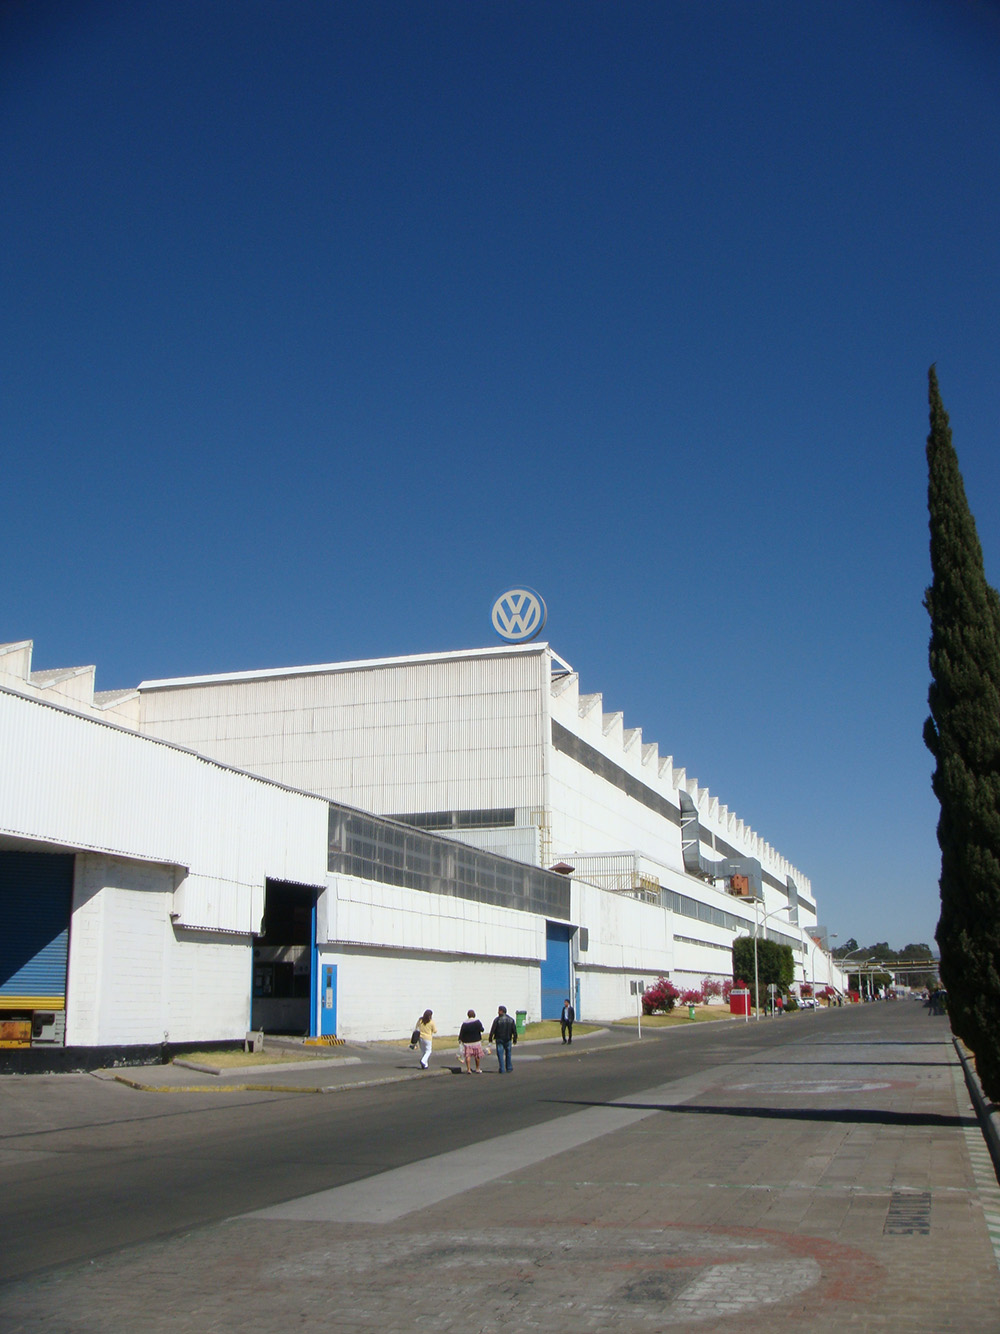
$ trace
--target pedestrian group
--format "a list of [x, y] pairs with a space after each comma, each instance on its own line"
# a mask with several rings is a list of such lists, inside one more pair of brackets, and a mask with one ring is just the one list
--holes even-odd
[[[484, 1045], [485, 1027], [470, 1008], [458, 1034], [460, 1058], [467, 1074], [482, 1073], [483, 1054], [490, 1049]], [[512, 1048], [518, 1041], [517, 1025], [505, 1006], [500, 1005], [490, 1028], [487, 1041], [493, 1045], [498, 1061], [498, 1073], [507, 1073], [512, 1071]], [[410, 1050], [420, 1049], [419, 1065], [421, 1069], [427, 1070], [437, 1028], [433, 1018], [433, 1011], [427, 1008], [416, 1022], [410, 1040]], [[560, 1016], [562, 1039], [564, 1043], [571, 1043], [575, 1012], [567, 997]]]

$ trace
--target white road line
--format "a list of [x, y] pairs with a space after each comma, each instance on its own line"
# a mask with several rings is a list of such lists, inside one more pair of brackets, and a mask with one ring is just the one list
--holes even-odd
[[410, 1213], [442, 1201], [639, 1122], [668, 1107], [679, 1105], [717, 1083], [723, 1075], [724, 1066], [703, 1074], [618, 1099], [615, 1103], [591, 1108], [358, 1181], [247, 1214], [242, 1217], [274, 1220], [379, 1223], [393, 1222]]

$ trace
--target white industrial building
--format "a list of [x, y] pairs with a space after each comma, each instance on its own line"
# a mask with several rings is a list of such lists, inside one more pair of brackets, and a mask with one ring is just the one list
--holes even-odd
[[808, 879], [615, 713], [605, 713], [600, 695], [581, 695], [574, 671], [545, 644], [147, 682], [132, 690], [94, 693], [94, 668], [33, 672], [31, 643], [0, 645], [0, 904], [13, 928], [0, 946], [0, 1019], [31, 1020], [35, 1041], [100, 1046], [238, 1038], [251, 1026], [362, 1038], [398, 1036], [428, 1004], [449, 1026], [471, 1006], [487, 1014], [500, 1002], [542, 1018], [573, 996], [581, 1018], [614, 1018], [635, 1007], [632, 985], [667, 973], [681, 986], [730, 975], [733, 936], [761, 928], [796, 949], [800, 978], [837, 985]]

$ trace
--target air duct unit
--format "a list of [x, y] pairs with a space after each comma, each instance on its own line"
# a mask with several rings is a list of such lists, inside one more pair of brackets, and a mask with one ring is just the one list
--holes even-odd
[[788, 912], [789, 920], [792, 924], [797, 925], [799, 920], [798, 914], [799, 904], [797, 885], [791, 876], [787, 876], [786, 881], [788, 893]]
[[697, 809], [690, 794], [682, 790], [678, 792], [681, 815], [681, 843], [684, 868], [687, 873], [709, 881], [724, 881], [726, 891], [740, 898], [763, 899], [763, 874], [760, 862], [753, 858], [733, 858], [710, 862], [701, 854], [701, 830]]
[[715, 879], [724, 880], [727, 892], [737, 897], [752, 899], [763, 899], [763, 874], [760, 862], [752, 858], [735, 858], [716, 863]]
[[692, 797], [685, 790], [680, 790], [678, 794], [680, 805], [680, 826], [682, 855], [684, 870], [689, 874], [703, 879], [712, 880], [717, 878], [716, 863], [709, 862], [701, 854], [701, 834], [699, 816]]

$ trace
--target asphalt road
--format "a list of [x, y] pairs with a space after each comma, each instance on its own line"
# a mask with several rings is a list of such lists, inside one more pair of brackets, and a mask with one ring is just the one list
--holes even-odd
[[[747, 1063], [786, 1044], [806, 1044], [871, 1025], [869, 1006], [752, 1023], [701, 1024], [688, 1030], [653, 1033], [614, 1049], [558, 1051], [551, 1059], [516, 1062], [512, 1077], [438, 1077], [324, 1095], [227, 1094], [223, 1095], [149, 1094], [82, 1076], [0, 1078], [0, 1283], [110, 1254], [125, 1246], [166, 1236], [378, 1173], [555, 1118], [714, 1067]], [[894, 1006], [879, 1006], [879, 1022], [893, 1028]], [[912, 1017], [913, 1002], [901, 1002], [898, 1018]]]

